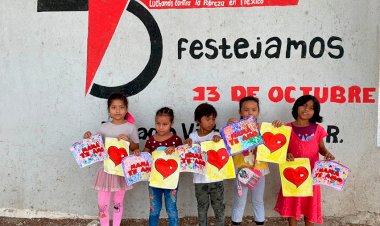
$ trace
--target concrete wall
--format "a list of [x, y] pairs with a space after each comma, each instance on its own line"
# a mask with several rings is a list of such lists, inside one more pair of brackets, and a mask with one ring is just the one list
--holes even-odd
[[[129, 110], [136, 117], [141, 139], [141, 146], [145, 145], [146, 131], [153, 127], [155, 110], [163, 106], [173, 107], [175, 114], [174, 128], [181, 137], [185, 137], [193, 122], [193, 111], [199, 103], [209, 100], [218, 110], [218, 128], [224, 125], [228, 118], [237, 117], [238, 105], [231, 94], [238, 86], [253, 87], [261, 101], [260, 121], [270, 121], [280, 119], [285, 122], [292, 120], [290, 112], [294, 100], [311, 86], [313, 92], [325, 86], [330, 95], [322, 105], [323, 126], [336, 136], [330, 136], [327, 145], [339, 161], [351, 168], [351, 174], [343, 192], [323, 188], [323, 207], [325, 215], [339, 217], [359, 215], [369, 219], [367, 213], [380, 214], [380, 176], [377, 166], [380, 161], [380, 152], [376, 144], [377, 132], [377, 102], [379, 78], [379, 1], [356, 1], [352, 0], [326, 1], [310, 1], [300, 0], [298, 5], [281, 7], [224, 8], [219, 9], [149, 10], [158, 25], [162, 35], [162, 60], [157, 74], [147, 87], [137, 94], [129, 97], [130, 105]], [[52, 12], [37, 12], [37, 0], [1, 0], [0, 13], [0, 91], [0, 102], [2, 106], [0, 112], [0, 190], [0, 215], [45, 216], [97, 216], [96, 192], [90, 187], [98, 164], [80, 170], [69, 152], [70, 145], [80, 139], [85, 130], [96, 131], [101, 121], [107, 120], [106, 101], [90, 94], [85, 96], [88, 11]], [[127, 83], [143, 70], [151, 53], [149, 36], [145, 27], [137, 17], [126, 11], [123, 15], [93, 82], [107, 86], [117, 86]], [[131, 191], [127, 192], [125, 214], [126, 218], [147, 218], [149, 209], [147, 184], [139, 184]], [[207, 39], [215, 39], [217, 49], [224, 37], [231, 48], [226, 52], [234, 54], [231, 59], [225, 59], [220, 49], [215, 59], [192, 57], [189, 51], [191, 41], [200, 40], [204, 46]], [[180, 176], [179, 211], [181, 216], [195, 216], [197, 211], [191, 175], [185, 174]], [[267, 176], [265, 203], [268, 217], [278, 216], [272, 209], [275, 203], [280, 183], [276, 165], [271, 165], [271, 174]], [[241, 37], [248, 41], [249, 47], [238, 51], [257, 50], [257, 43], [261, 42], [263, 52], [260, 57], [254, 59], [249, 55], [239, 60], [233, 50], [235, 41]], [[290, 57], [286, 55], [288, 38], [306, 43], [307, 49], [305, 58], [301, 57], [301, 50], [290, 49]], [[226, 214], [230, 215], [232, 200], [232, 181], [226, 181]], [[211, 93], [204, 97], [199, 95], [200, 90], [213, 89], [208, 87], [215, 87], [220, 97]], [[278, 39], [283, 43], [276, 58], [270, 58], [278, 49]], [[252, 215], [251, 207], [247, 204], [246, 215]], [[177, 44], [181, 38], [187, 39], [188, 43]], [[206, 53], [213, 54], [212, 49], [202, 49]], [[320, 52], [322, 43], [325, 48]], [[319, 53], [323, 56], [315, 57]]]

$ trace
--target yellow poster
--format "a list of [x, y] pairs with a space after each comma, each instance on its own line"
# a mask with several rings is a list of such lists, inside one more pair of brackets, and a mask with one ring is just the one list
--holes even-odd
[[104, 160], [104, 172], [124, 177], [124, 175], [121, 162], [122, 162], [123, 158], [127, 157], [129, 154], [129, 142], [115, 138], [106, 137], [105, 140], [105, 147], [109, 156], [109, 158]]
[[235, 178], [236, 177], [232, 157], [228, 153], [225, 145], [222, 139], [218, 142], [211, 141], [201, 142], [201, 149], [207, 153], [206, 173], [206, 177], [211, 180], [219, 180]]
[[150, 181], [149, 185], [152, 187], [167, 189], [173, 189], [177, 188], [179, 179], [180, 165], [180, 160], [179, 156], [178, 151], [173, 152], [171, 155], [167, 155], [163, 150], [156, 150], [152, 152], [152, 160], [151, 175], [149, 181]]
[[256, 159], [259, 161], [268, 162], [278, 163], [280, 164], [285, 162], [291, 133], [291, 127], [287, 126], [283, 126], [276, 128], [270, 123], [265, 122], [261, 124], [260, 132], [262, 136], [264, 143], [258, 146]]
[[281, 179], [283, 196], [286, 197], [304, 197], [313, 195], [313, 183], [312, 179], [311, 172], [310, 162], [308, 158], [297, 158], [293, 161], [287, 161], [283, 164], [279, 164], [280, 175]]

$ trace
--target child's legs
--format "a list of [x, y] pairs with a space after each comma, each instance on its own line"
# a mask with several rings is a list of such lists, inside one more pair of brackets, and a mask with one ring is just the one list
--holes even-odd
[[125, 190], [121, 190], [114, 193], [113, 202], [114, 207], [113, 216], [113, 226], [119, 226], [121, 222], [122, 218], [123, 210], [124, 198], [125, 194]]
[[211, 204], [213, 208], [216, 220], [215, 223], [216, 226], [222, 226], [224, 225], [225, 217], [225, 213], [224, 194], [224, 188], [223, 181], [220, 182], [210, 183], [210, 196]]
[[314, 223], [312, 223], [305, 217], [304, 216], [305, 226], [314, 226]]
[[289, 226], [297, 226], [297, 220], [295, 218], [291, 217], [290, 218], [289, 216], [288, 221]]
[[264, 200], [265, 180], [265, 176], [263, 176], [259, 181], [255, 188], [252, 192], [252, 196], [251, 199], [253, 211], [254, 211], [255, 221], [257, 225], [263, 225], [265, 220], [265, 215]]
[[166, 189], [164, 190], [165, 202], [165, 206], [166, 210], [169, 220], [169, 226], [178, 226], [178, 212], [176, 203], [177, 199], [177, 195], [178, 187], [177, 189], [170, 190], [172, 189]]
[[195, 184], [195, 193], [197, 201], [198, 217], [198, 221], [200, 226], [207, 226], [208, 224], [207, 214], [209, 207], [209, 202], [210, 204], [209, 197], [209, 184], [205, 183], [206, 184]]
[[101, 226], [109, 226], [109, 206], [111, 194], [111, 192], [99, 191], [98, 192], [98, 201], [99, 219]]
[[150, 207], [149, 222], [149, 226], [157, 226], [159, 221], [160, 213], [162, 206], [162, 199], [163, 189], [151, 187], [149, 185], [149, 189]]
[[244, 186], [241, 186], [242, 192], [242, 196], [240, 197], [238, 193], [237, 186], [237, 180], [235, 180], [234, 193], [234, 199], [232, 208], [231, 219], [233, 223], [241, 223], [242, 221], [243, 216], [246, 203], [247, 196], [248, 192], [248, 188]]

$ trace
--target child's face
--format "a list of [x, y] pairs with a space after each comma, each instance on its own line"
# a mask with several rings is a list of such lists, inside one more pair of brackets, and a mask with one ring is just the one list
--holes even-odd
[[122, 100], [120, 100], [116, 99], [112, 101], [110, 106], [108, 110], [109, 110], [110, 117], [116, 122], [120, 122], [124, 121], [125, 115], [126, 115], [128, 111], [127, 112], [127, 107], [125, 104]]
[[252, 100], [250, 100], [242, 103], [242, 106], [240, 110], [240, 115], [242, 118], [246, 118], [250, 116], [253, 116], [256, 120], [259, 116], [259, 108], [257, 102]]
[[199, 122], [198, 122], [201, 129], [205, 131], [210, 132], [214, 129], [216, 122], [216, 117], [212, 115], [208, 116], [202, 116]]
[[298, 116], [297, 119], [308, 120], [309, 120], [313, 117], [314, 113], [314, 102], [311, 100], [310, 100], [305, 103], [305, 104], [298, 107], [297, 112]]
[[156, 116], [156, 121], [155, 128], [157, 132], [157, 134], [161, 136], [166, 135], [171, 132], [170, 131], [172, 126], [171, 118], [169, 116], [165, 115], [160, 115], [162, 116]]

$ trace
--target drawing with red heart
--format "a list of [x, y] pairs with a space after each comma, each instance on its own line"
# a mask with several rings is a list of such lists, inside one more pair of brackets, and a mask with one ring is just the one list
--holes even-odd
[[272, 153], [276, 151], [286, 144], [287, 140], [285, 136], [282, 134], [274, 134], [270, 132], [267, 132], [262, 135], [264, 142], [264, 144], [270, 151]]
[[215, 166], [216, 167], [220, 170], [225, 166], [229, 159], [229, 155], [226, 149], [225, 148], [221, 148], [217, 150], [219, 151], [211, 150], [210, 149], [207, 153], [207, 160], [210, 164]]
[[125, 148], [118, 148], [114, 146], [110, 146], [108, 149], [108, 153], [109, 157], [115, 164], [115, 166], [117, 166], [121, 163], [123, 158], [128, 156], [128, 154]]
[[284, 177], [289, 181], [294, 184], [295, 184], [297, 188], [308, 178], [309, 174], [308, 170], [304, 167], [300, 166], [295, 169], [293, 168], [286, 168], [283, 172]]
[[175, 160], [171, 159], [166, 160], [161, 158], [155, 161], [155, 167], [156, 169], [163, 177], [165, 179], [171, 175], [176, 171], [178, 167], [178, 163]]

